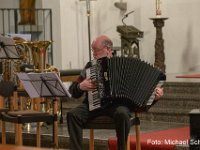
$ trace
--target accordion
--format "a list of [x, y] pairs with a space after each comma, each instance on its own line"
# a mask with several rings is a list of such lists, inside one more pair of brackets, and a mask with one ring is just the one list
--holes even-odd
[[122, 104], [139, 109], [144, 106], [149, 106], [153, 103], [155, 96], [155, 88], [158, 86], [162, 86], [166, 78], [165, 74], [163, 72], [146, 62], [136, 58], [124, 57], [115, 57], [109, 58], [105, 57], [100, 59], [92, 61], [92, 66], [86, 70], [86, 77], [96, 81], [96, 89], [88, 92], [89, 110], [92, 111], [106, 106], [109, 104], [114, 103], [118, 104], [118, 103]]

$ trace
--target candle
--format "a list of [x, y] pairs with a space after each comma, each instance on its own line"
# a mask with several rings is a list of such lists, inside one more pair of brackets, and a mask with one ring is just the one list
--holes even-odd
[[156, 0], [156, 11], [158, 8], [158, 0]]
[[161, 14], [160, 4], [160, 0], [156, 0], [156, 16], [160, 16]]

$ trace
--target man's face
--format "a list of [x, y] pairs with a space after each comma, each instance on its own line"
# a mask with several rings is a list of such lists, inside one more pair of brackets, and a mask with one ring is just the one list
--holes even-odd
[[108, 48], [104, 47], [102, 48], [93, 48], [92, 50], [94, 59], [98, 59], [104, 57], [106, 57], [107, 53], [106, 52], [107, 50], [106, 49]]
[[112, 57], [112, 53], [111, 48], [109, 48], [105, 46], [101, 48], [97, 48], [97, 47], [92, 49], [94, 59], [98, 59], [104, 57], [108, 57], [108, 58]]

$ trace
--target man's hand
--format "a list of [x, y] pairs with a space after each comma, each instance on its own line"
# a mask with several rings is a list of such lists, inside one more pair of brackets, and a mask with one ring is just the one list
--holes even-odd
[[155, 92], [155, 100], [157, 100], [161, 97], [163, 96], [164, 92], [163, 93], [163, 88], [157, 87], [155, 89], [156, 94]]
[[84, 91], [91, 91], [95, 89], [96, 87], [95, 81], [93, 81], [90, 79], [87, 79], [83, 80], [80, 84], [80, 89]]

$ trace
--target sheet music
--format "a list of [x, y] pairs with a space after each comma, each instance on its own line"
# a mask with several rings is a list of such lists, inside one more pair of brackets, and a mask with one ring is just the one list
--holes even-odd
[[36, 98], [40, 97], [39, 93], [37, 92], [32, 84], [30, 77], [25, 73], [17, 73], [17, 75], [21, 81], [24, 87], [24, 88], [28, 94], [31, 98]]
[[27, 41], [31, 41], [31, 34], [20, 34], [12, 33], [8, 33], [6, 34], [12, 38], [20, 38]]
[[19, 78], [24, 86], [25, 89], [31, 98], [42, 97], [69, 97], [70, 95], [68, 91], [66, 89], [56, 73], [52, 72], [47, 72], [49, 73], [19, 73], [17, 74]]
[[15, 59], [19, 59], [20, 57], [15, 46], [15, 42], [12, 38], [8, 37], [3, 37], [5, 36], [0, 35], [0, 58], [4, 59], [7, 58]]

